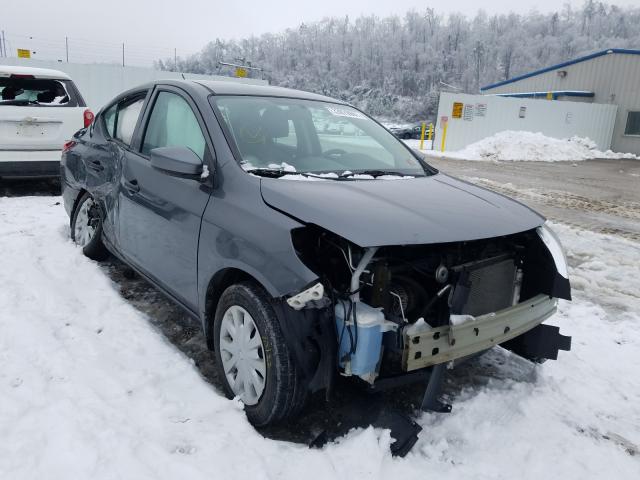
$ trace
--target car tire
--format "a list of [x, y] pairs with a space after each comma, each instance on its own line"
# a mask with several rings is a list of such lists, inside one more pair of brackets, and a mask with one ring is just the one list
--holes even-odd
[[[217, 305], [214, 322], [214, 344], [217, 373], [223, 384], [226, 395], [230, 398], [238, 396], [243, 400], [247, 417], [254, 426], [259, 427], [274, 423], [296, 415], [303, 407], [306, 396], [306, 389], [281, 331], [279, 322], [266, 292], [258, 285], [252, 282], [243, 282], [229, 287], [223, 292]], [[237, 320], [234, 315], [241, 317], [241, 323], [244, 334], [237, 333], [235, 339], [230, 336], [230, 325]], [[232, 389], [232, 384], [243, 383], [247, 377], [251, 378], [250, 385], [243, 384]], [[260, 356], [264, 366], [260, 368]], [[250, 350], [258, 344], [254, 352]], [[234, 356], [231, 351], [235, 352], [236, 363]], [[231, 346], [235, 341], [236, 347]]]
[[108, 257], [109, 253], [102, 241], [103, 213], [99, 205], [88, 192], [84, 192], [76, 203], [70, 224], [71, 233], [71, 237], [74, 242], [82, 247], [84, 255], [91, 259], [99, 261], [104, 260]]

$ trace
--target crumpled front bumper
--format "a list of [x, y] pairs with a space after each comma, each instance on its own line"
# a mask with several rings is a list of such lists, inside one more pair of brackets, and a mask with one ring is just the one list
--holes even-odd
[[405, 334], [403, 358], [403, 369], [408, 372], [465, 357], [492, 347], [517, 337], [536, 327], [555, 313], [557, 309], [557, 299], [541, 294], [528, 300], [508, 308], [495, 312], [479, 316], [474, 320], [455, 326], [451, 325], [434, 328], [414, 334]]

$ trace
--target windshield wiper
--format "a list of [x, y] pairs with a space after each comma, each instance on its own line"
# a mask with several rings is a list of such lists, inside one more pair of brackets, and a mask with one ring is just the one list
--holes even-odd
[[296, 172], [289, 172], [282, 169], [260, 168], [252, 168], [244, 171], [260, 176], [275, 178], [279, 178], [285, 175], [290, 174], [296, 174]]
[[261, 176], [273, 178], [279, 178], [286, 175], [299, 175], [310, 178], [316, 178], [324, 180], [334, 180], [338, 181], [342, 180], [344, 181], [353, 179], [343, 176], [331, 176], [321, 175], [305, 172], [289, 171], [282, 169], [260, 168], [253, 168], [246, 170], [249, 174], [250, 173]]
[[372, 170], [364, 170], [353, 172], [349, 171], [340, 175], [340, 178], [345, 178], [352, 177], [356, 175], [367, 175], [371, 176], [375, 178], [381, 176], [398, 176], [402, 177], [411, 176], [417, 176], [396, 171], [388, 170], [370, 169]]

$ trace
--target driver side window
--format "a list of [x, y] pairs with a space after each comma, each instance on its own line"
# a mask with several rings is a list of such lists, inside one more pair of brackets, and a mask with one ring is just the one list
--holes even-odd
[[205, 139], [196, 117], [189, 104], [181, 96], [171, 92], [161, 91], [156, 98], [145, 132], [141, 152], [147, 156], [153, 148], [173, 146], [190, 148], [202, 160], [204, 156], [206, 145]]

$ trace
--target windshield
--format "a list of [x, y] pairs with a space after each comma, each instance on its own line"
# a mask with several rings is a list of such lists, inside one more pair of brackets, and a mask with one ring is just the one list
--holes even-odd
[[248, 96], [217, 96], [212, 98], [221, 114], [241, 156], [241, 164], [245, 170], [260, 172], [275, 170], [285, 173], [300, 172], [311, 174], [330, 174], [338, 176], [353, 176], [360, 173], [376, 176], [388, 175], [411, 176], [425, 176], [425, 170], [413, 154], [391, 134], [371, 119], [352, 107], [324, 102], [296, 99]]
[[0, 78], [0, 106], [5, 105], [19, 106], [30, 105], [65, 106], [70, 103], [70, 96], [66, 88], [63, 80], [26, 78], [20, 77], [11, 77], [9, 78]]

